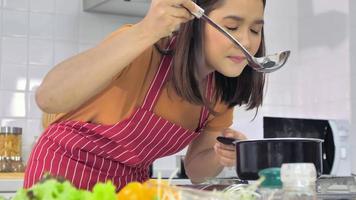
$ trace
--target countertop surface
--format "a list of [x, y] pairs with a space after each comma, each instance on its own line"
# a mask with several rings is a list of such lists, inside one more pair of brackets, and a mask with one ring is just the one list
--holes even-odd
[[23, 186], [23, 181], [24, 173], [0, 173], [0, 193], [13, 192], [17, 191], [17, 190]]
[[[0, 173], [0, 193], [14, 192], [21, 188], [23, 185], [23, 181], [24, 173]], [[190, 180], [188, 179], [172, 179], [171, 183], [175, 185], [187, 185], [191, 184]]]

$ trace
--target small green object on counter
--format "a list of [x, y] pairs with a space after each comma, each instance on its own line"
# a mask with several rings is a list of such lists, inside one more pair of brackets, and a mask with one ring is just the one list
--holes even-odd
[[282, 184], [280, 174], [280, 168], [267, 168], [265, 169], [264, 169], [259, 172], [259, 176], [261, 177], [261, 176], [265, 177], [264, 181], [261, 183], [260, 187], [273, 188], [282, 188]]

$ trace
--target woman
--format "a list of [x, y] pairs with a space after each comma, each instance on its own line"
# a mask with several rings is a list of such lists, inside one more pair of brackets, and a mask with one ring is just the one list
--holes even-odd
[[[73, 57], [61, 63], [48, 73], [36, 94], [37, 103], [44, 112], [51, 113], [50, 124], [41, 137], [32, 152], [26, 169], [24, 186], [29, 187], [38, 181], [45, 172], [64, 177], [80, 188], [90, 189], [98, 181], [112, 180], [119, 190], [130, 181], [144, 181], [148, 178], [148, 167], [155, 159], [175, 153], [189, 145], [185, 161], [186, 174], [195, 183], [204, 181], [208, 177], [214, 177], [226, 166], [233, 166], [236, 158], [234, 148], [216, 142], [216, 136], [223, 135], [243, 139], [244, 135], [238, 132], [227, 129], [232, 123], [233, 106], [246, 104], [248, 109], [258, 108], [262, 102], [264, 75], [254, 71], [249, 67], [240, 49], [236, 48], [224, 35], [202, 21], [194, 18], [188, 10], [194, 12], [196, 8], [191, 0], [153, 0], [149, 11], [143, 20], [132, 26], [126, 26], [113, 33], [105, 40], [94, 48]], [[203, 8], [210, 17], [224, 27], [242, 43], [252, 54], [260, 56], [264, 54], [263, 19], [265, 0], [198, 0], [196, 3]]]

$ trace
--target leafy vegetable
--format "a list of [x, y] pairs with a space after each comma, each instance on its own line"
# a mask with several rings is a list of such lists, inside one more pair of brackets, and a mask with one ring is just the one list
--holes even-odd
[[103, 183], [99, 183], [95, 185], [92, 192], [75, 188], [70, 182], [66, 181], [62, 182], [55, 179], [48, 179], [39, 183], [38, 183], [31, 188], [27, 190], [23, 189], [18, 190], [13, 200], [116, 200], [115, 186], [111, 182]]

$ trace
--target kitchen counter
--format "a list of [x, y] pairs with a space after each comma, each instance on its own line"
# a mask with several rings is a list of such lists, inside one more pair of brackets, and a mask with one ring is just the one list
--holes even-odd
[[[319, 185], [318, 190], [318, 199], [356, 199], [356, 191], [355, 182], [353, 177], [325, 177], [327, 178], [322, 178], [318, 180]], [[22, 173], [0, 173], [0, 195], [6, 198], [10, 198], [15, 194], [18, 189], [22, 188], [23, 184], [23, 180], [24, 174]], [[218, 184], [200, 185], [192, 185], [189, 179], [172, 179], [171, 183], [174, 185], [179, 185], [185, 187], [191, 187], [196, 189], [209, 190], [209, 187], [214, 188], [213, 186], [220, 186]], [[229, 180], [220, 179], [225, 183]], [[219, 189], [218, 187], [214, 189]]]
[[12, 192], [16, 191], [23, 186], [23, 181], [24, 173], [0, 173], [0, 193], [8, 192]]
[[0, 196], [2, 196], [6, 198], [10, 198], [14, 196], [14, 195], [18, 189], [22, 188], [23, 184], [23, 181], [24, 173], [0, 173]]

